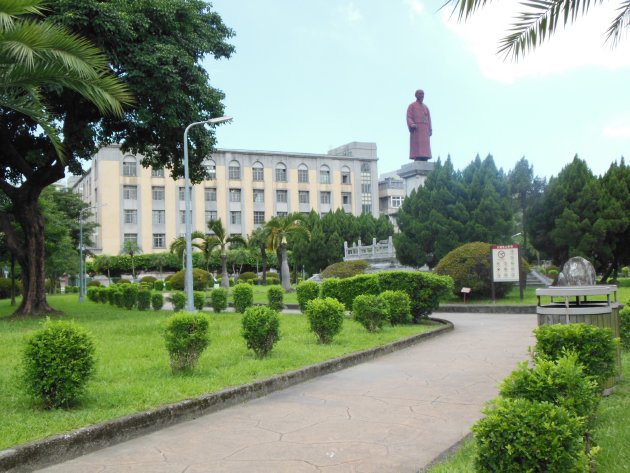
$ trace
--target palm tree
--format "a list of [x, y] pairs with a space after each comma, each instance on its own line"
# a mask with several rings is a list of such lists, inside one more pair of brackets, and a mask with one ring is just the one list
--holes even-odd
[[290, 271], [287, 258], [288, 240], [291, 235], [296, 234], [301, 234], [310, 239], [310, 233], [307, 229], [302, 215], [298, 213], [293, 213], [283, 217], [273, 217], [265, 226], [269, 233], [267, 241], [269, 248], [278, 251], [280, 256], [281, 282], [283, 289], [288, 292], [292, 290], [290, 283]]
[[135, 271], [134, 256], [142, 252], [141, 248], [136, 241], [132, 240], [125, 240], [122, 245], [121, 254], [128, 255], [131, 257], [132, 275], [134, 281], [136, 277], [135, 275]]
[[262, 281], [263, 285], [266, 285], [267, 259], [267, 242], [269, 234], [269, 230], [265, 227], [260, 227], [253, 231], [248, 240], [248, 245], [251, 249], [255, 249], [260, 251], [260, 255], [262, 260], [262, 268], [263, 276]]
[[[509, 35], [502, 39], [499, 48], [499, 53], [512, 54], [516, 60], [528, 50], [532, 50], [553, 34], [557, 29], [559, 21], [564, 26], [575, 21], [578, 17], [587, 14], [592, 4], [601, 4], [602, 0], [531, 0], [522, 4], [526, 6], [526, 11], [520, 12], [515, 23], [511, 26]], [[614, 46], [620, 40], [623, 32], [630, 23], [630, 0], [618, 0], [619, 6], [617, 10], [618, 14], [609, 27], [606, 33], [607, 38]], [[481, 7], [485, 6], [491, 0], [448, 0], [447, 3], [453, 4], [453, 11], [457, 11], [460, 19], [466, 19]]]
[[226, 288], [229, 288], [229, 278], [227, 270], [227, 248], [230, 243], [240, 243], [246, 246], [246, 241], [239, 235], [234, 235], [228, 236], [222, 223], [221, 218], [217, 220], [210, 220], [208, 223], [208, 228], [214, 235], [207, 236], [202, 244], [202, 251], [206, 254], [210, 254], [215, 248], [219, 248], [222, 268], [221, 285]]
[[[169, 247], [170, 252], [178, 256], [178, 258], [182, 260], [182, 269], [184, 269], [185, 265], [186, 240], [184, 236], [175, 238]], [[202, 244], [193, 241], [199, 239], [204, 239], [205, 235], [201, 232], [197, 231], [193, 231], [191, 234], [191, 241], [192, 239], [191, 246], [202, 250]]]

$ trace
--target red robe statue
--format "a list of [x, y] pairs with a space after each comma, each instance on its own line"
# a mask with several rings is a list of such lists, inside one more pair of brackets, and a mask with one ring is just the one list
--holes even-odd
[[417, 90], [415, 94], [417, 100], [408, 106], [407, 113], [407, 123], [410, 134], [410, 159], [425, 161], [431, 158], [430, 137], [432, 134], [432, 128], [430, 114], [428, 107], [423, 104], [424, 94], [423, 90]]

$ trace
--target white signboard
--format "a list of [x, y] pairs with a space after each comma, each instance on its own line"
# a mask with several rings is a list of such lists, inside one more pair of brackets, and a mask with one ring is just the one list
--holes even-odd
[[493, 277], [494, 282], [519, 282], [519, 266], [518, 245], [492, 245], [492, 255]]

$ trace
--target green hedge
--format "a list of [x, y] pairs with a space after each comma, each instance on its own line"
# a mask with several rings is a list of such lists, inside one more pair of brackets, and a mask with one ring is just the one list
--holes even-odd
[[630, 305], [627, 305], [619, 312], [620, 333], [621, 344], [625, 350], [630, 350]]
[[306, 305], [309, 301], [319, 297], [320, 288], [319, 284], [313, 281], [302, 281], [297, 285], [296, 290], [296, 294], [299, 306], [301, 311], [304, 312], [306, 308]]

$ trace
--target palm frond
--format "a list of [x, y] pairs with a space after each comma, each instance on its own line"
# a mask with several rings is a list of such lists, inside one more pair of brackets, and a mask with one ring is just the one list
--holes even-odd
[[27, 14], [33, 14], [42, 15], [46, 9], [43, 5], [43, 0], [2, 0], [0, 3], [0, 33], [12, 27], [14, 23], [14, 19], [19, 16]]
[[606, 41], [609, 41], [613, 46], [617, 45], [621, 38], [623, 32], [630, 24], [630, 0], [623, 0], [620, 7], [617, 9], [618, 15], [613, 21], [606, 33]]
[[453, 5], [452, 14], [458, 13], [457, 14], [459, 20], [464, 20], [470, 17], [474, 13], [481, 8], [488, 4], [492, 0], [447, 0], [440, 9], [444, 8], [449, 4]]

